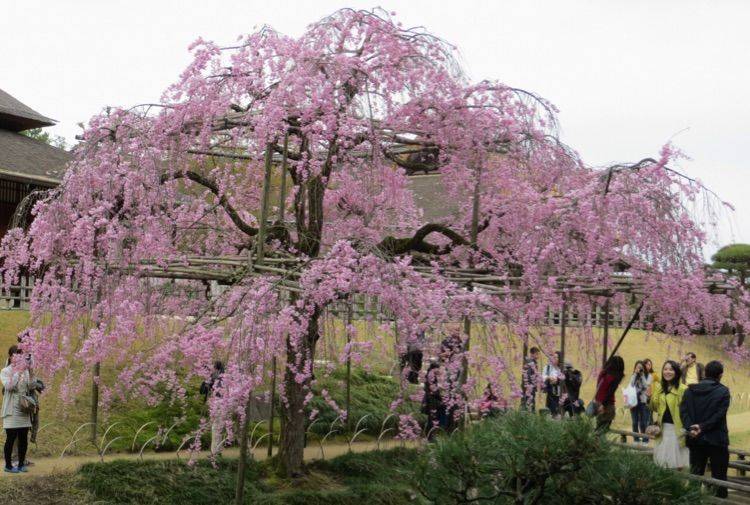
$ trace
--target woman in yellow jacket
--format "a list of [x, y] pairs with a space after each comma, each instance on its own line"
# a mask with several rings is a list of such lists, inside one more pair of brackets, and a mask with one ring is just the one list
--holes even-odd
[[680, 469], [689, 465], [689, 452], [685, 445], [685, 436], [683, 432], [683, 427], [680, 417], [680, 405], [687, 387], [680, 382], [680, 367], [675, 361], [669, 360], [663, 364], [660, 382], [654, 382], [650, 402], [650, 407], [659, 420], [660, 431], [656, 439], [656, 443], [653, 454], [655, 463], [663, 467]]

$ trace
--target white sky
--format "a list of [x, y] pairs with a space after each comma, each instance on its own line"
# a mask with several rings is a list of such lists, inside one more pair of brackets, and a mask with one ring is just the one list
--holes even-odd
[[[718, 242], [750, 241], [750, 177], [746, 168], [750, 143], [750, 67], [747, 60], [750, 53], [750, 2], [722, 0], [499, 1], [381, 1], [380, 6], [395, 11], [405, 26], [421, 25], [459, 47], [469, 74], [475, 80], [489, 78], [534, 91], [552, 101], [559, 108], [563, 140], [578, 150], [589, 165], [602, 165], [615, 161], [636, 161], [647, 156], [656, 156], [660, 147], [671, 139], [692, 159], [679, 164], [684, 172], [703, 181], [737, 209], [732, 215], [724, 215]], [[225, 44], [265, 23], [289, 35], [299, 35], [305, 26], [343, 6], [371, 8], [372, 2], [322, 0], [310, 1], [224, 1], [202, 2], [154, 0], [102, 1], [5, 1], [0, 12], [0, 87], [38, 111], [60, 122], [50, 130], [71, 140], [81, 130], [76, 126], [107, 105], [130, 105], [158, 100], [163, 90], [174, 81], [190, 60], [186, 46], [199, 36]]]

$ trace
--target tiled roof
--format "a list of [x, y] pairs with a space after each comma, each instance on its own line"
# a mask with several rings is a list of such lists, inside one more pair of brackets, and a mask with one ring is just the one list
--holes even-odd
[[16, 99], [6, 92], [0, 89], [0, 129], [15, 131], [19, 131], [46, 126], [54, 125], [55, 121], [42, 115]]
[[66, 164], [71, 158], [71, 154], [62, 149], [57, 148], [15, 132], [0, 129], [0, 178], [24, 181], [33, 181], [39, 183], [53, 185], [59, 183], [64, 173]]

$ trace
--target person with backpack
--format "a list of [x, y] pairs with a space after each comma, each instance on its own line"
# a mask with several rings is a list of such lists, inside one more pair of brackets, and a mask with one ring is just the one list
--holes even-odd
[[656, 464], [663, 467], [681, 469], [689, 464], [689, 455], [686, 447], [681, 412], [684, 394], [687, 388], [681, 381], [681, 370], [677, 362], [669, 360], [663, 364], [660, 381], [653, 383], [652, 394], [648, 405], [660, 422], [651, 424], [645, 432], [655, 439], [653, 457]]
[[563, 413], [573, 417], [577, 416], [584, 411], [583, 401], [580, 398], [580, 390], [582, 383], [582, 375], [580, 371], [574, 368], [571, 363], [566, 362], [564, 372], [564, 382], [566, 391], [566, 395], [563, 404]]
[[[5, 472], [12, 473], [19, 473], [29, 471], [25, 465], [29, 430], [32, 426], [31, 414], [35, 406], [33, 399], [29, 394], [28, 389], [30, 379], [28, 364], [22, 355], [22, 351], [14, 344], [8, 351], [8, 359], [5, 367], [0, 372], [0, 379], [2, 383], [4, 393], [1, 413], [3, 422], [3, 427], [6, 433], [6, 440], [4, 446]], [[16, 442], [18, 443], [18, 466], [13, 466], [12, 457], [13, 448]]]
[[417, 335], [415, 340], [407, 342], [407, 346], [405, 354], [401, 355], [400, 360], [400, 366], [403, 376], [404, 374], [408, 383], [415, 384], [419, 384], [419, 374], [422, 369], [423, 363], [423, 350], [426, 339], [424, 331], [420, 331]]
[[[215, 361], [212, 373], [208, 381], [203, 381], [200, 387], [200, 392], [204, 397], [204, 402], [208, 401], [209, 397], [213, 396], [220, 397], [219, 392], [223, 375], [225, 370], [224, 365], [222, 361]], [[220, 419], [216, 418], [212, 420], [211, 429], [211, 455], [219, 455], [223, 447], [223, 424]]]
[[[632, 431], [636, 433], [646, 433], [646, 429], [649, 420], [648, 411], [648, 392], [649, 385], [644, 373], [644, 363], [641, 361], [637, 361], [634, 366], [633, 374], [632, 374], [629, 385], [635, 393], [635, 405], [629, 405], [632, 423]], [[640, 443], [647, 444], [648, 438], [633, 437], [636, 444]]]
[[592, 410], [596, 418], [596, 430], [601, 433], [606, 432], [614, 419], [616, 414], [615, 403], [615, 394], [624, 376], [624, 362], [621, 356], [612, 356], [607, 361], [597, 378], [597, 386]]
[[[689, 385], [684, 395], [680, 411], [683, 425], [687, 428], [688, 434], [686, 442], [690, 453], [689, 457], [691, 473], [697, 475], [704, 475], [708, 463], [710, 462], [712, 478], [726, 481], [729, 462], [727, 415], [731, 400], [730, 390], [720, 382], [723, 375], [723, 365], [718, 361], [711, 361], [705, 367], [705, 378], [696, 384]], [[727, 498], [728, 488], [718, 487], [715, 495], [720, 498]]]

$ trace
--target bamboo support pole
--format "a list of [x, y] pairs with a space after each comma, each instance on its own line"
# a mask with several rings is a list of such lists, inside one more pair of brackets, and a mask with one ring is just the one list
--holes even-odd
[[352, 305], [350, 302], [346, 322], [346, 329], [345, 327], [347, 349], [346, 372], [346, 416], [347, 430], [351, 432], [351, 347], [351, 333], [349, 328], [352, 323]]
[[262, 197], [260, 222], [257, 237], [257, 262], [263, 261], [264, 250], [265, 234], [267, 225], [268, 213], [268, 203], [270, 191], [272, 166], [272, 159], [273, 147], [270, 143], [266, 148], [264, 167], [264, 180]]
[[565, 362], [566, 333], [567, 313], [567, 301], [566, 297], [563, 297], [563, 302], [561, 311], [560, 332], [560, 354], [558, 366], [561, 370], [564, 370]]
[[608, 340], [609, 332], [610, 310], [610, 301], [608, 297], [604, 305], [604, 313], [603, 336], [603, 340], [602, 367], [604, 367], [608, 358]]
[[274, 431], [274, 411], [276, 400], [275, 396], [276, 392], [277, 368], [277, 360], [275, 355], [272, 359], [272, 377], [270, 394], [269, 417], [269, 433], [267, 452], [268, 459], [272, 456]]
[[644, 301], [642, 300], [631, 318], [617, 343], [609, 356], [611, 357], [615, 355], [619, 349], [620, 345], [621, 345], [632, 326], [637, 319], [644, 304]]
[[283, 225], [285, 216], [286, 191], [288, 155], [288, 145], [289, 133], [287, 129], [284, 137], [282, 162], [281, 171], [280, 192], [279, 201], [278, 222]]

